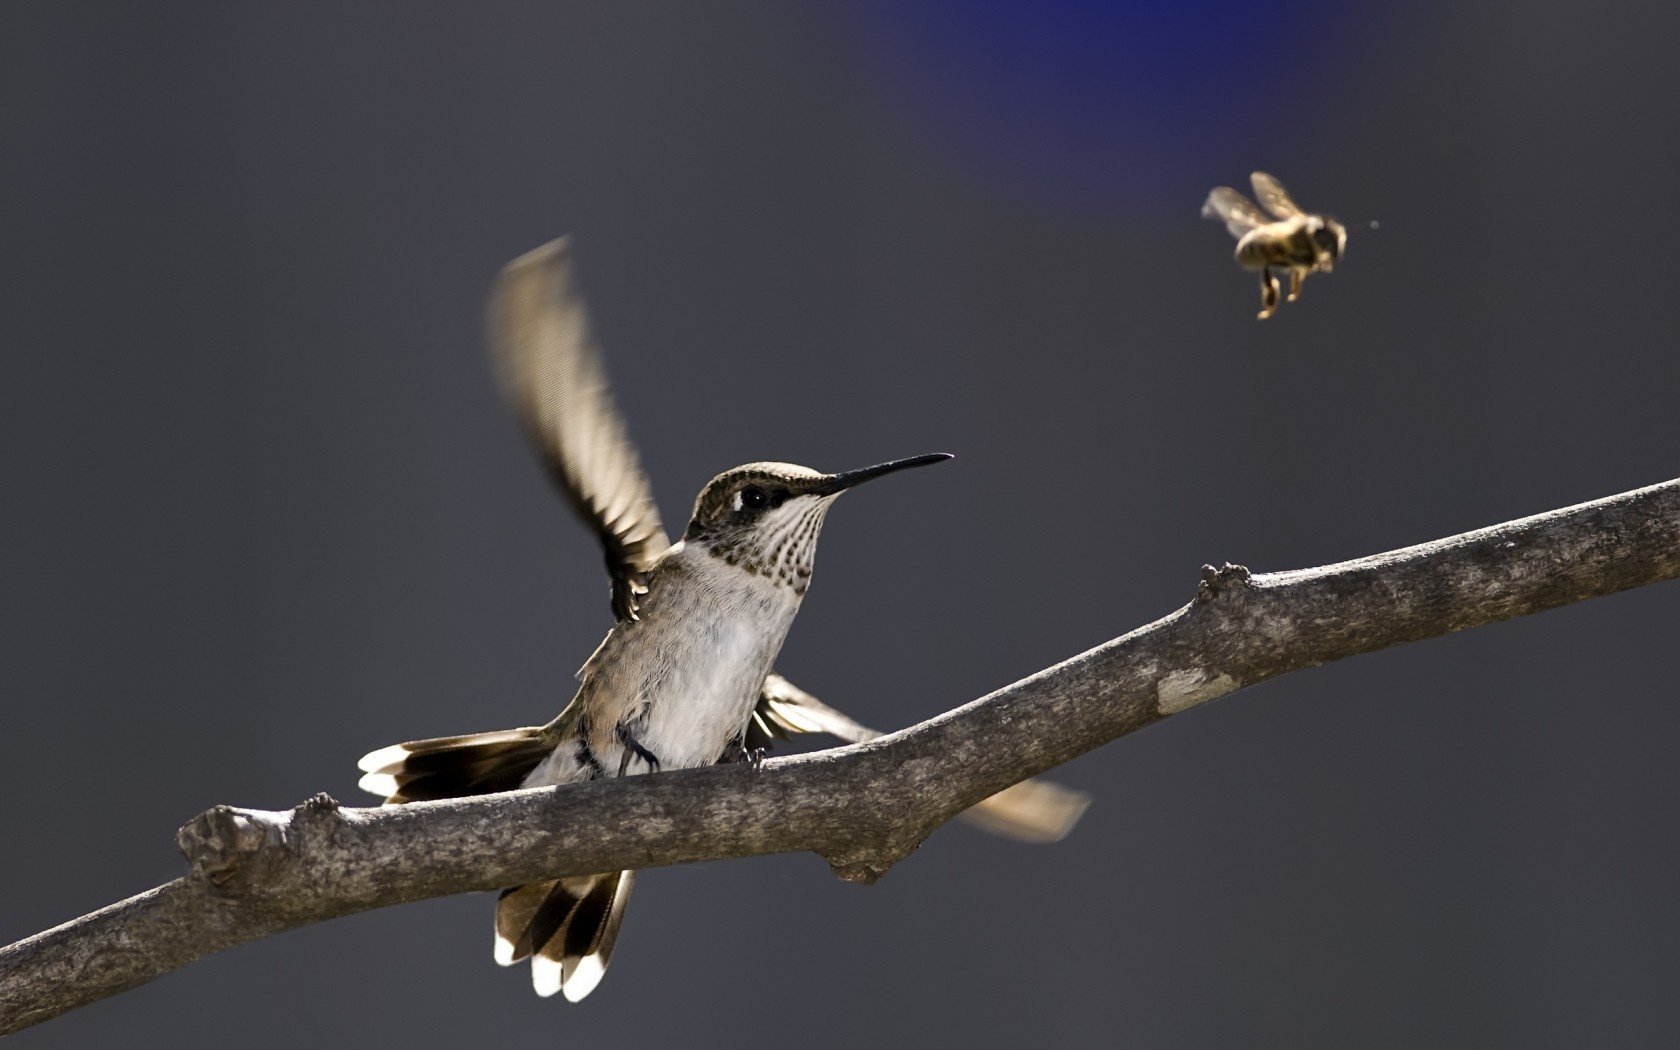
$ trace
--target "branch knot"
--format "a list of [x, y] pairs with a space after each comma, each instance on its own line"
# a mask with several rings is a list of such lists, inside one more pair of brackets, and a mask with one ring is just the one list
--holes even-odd
[[325, 815], [329, 816], [337, 813], [342, 805], [327, 792], [320, 792], [294, 807], [293, 812], [295, 817], [306, 818]]
[[908, 835], [896, 834], [880, 841], [854, 845], [853, 848], [820, 853], [829, 864], [832, 872], [843, 881], [860, 885], [872, 885], [882, 877], [898, 862], [917, 850], [931, 828]]
[[1227, 562], [1217, 568], [1209, 563], [1202, 566], [1201, 575], [1196, 594], [1196, 602], [1206, 602], [1239, 591], [1246, 591], [1252, 587], [1252, 573], [1247, 567]]
[[842, 862], [830, 861], [831, 870], [837, 877], [846, 882], [865, 886], [872, 885], [880, 879], [888, 869], [866, 861], [850, 862]]
[[188, 862], [191, 873], [220, 887], [251, 867], [254, 860], [270, 845], [283, 845], [283, 835], [278, 825], [261, 819], [256, 814], [221, 804], [204, 812], [180, 829], [177, 836], [178, 847]]

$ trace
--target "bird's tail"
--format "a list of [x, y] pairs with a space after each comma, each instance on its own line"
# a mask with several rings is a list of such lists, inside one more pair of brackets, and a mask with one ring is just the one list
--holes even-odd
[[[575, 877], [517, 887], [504, 891], [497, 905], [495, 961], [506, 966], [530, 957], [534, 990], [545, 997], [560, 992], [571, 1002], [579, 1001], [597, 985], [610, 960], [634, 874], [625, 872]], [[554, 738], [545, 728], [529, 727], [505, 731], [414, 741], [383, 748], [361, 758], [361, 787], [391, 804], [457, 797], [518, 789], [555, 746]]]
[[358, 786], [392, 804], [507, 791], [521, 787], [526, 777], [553, 749], [556, 741], [541, 727], [527, 727], [512, 730], [414, 741], [385, 747], [365, 755], [358, 764], [364, 774]]
[[535, 991], [544, 997], [560, 992], [570, 1002], [579, 1002], [595, 988], [609, 964], [633, 881], [632, 870], [531, 884], [504, 891], [497, 905], [495, 959], [500, 965], [512, 965], [529, 956], [532, 962], [532, 980]]

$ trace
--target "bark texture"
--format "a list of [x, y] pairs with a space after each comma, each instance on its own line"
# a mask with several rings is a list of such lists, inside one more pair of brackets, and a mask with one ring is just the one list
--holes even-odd
[[226, 947], [339, 915], [426, 898], [596, 872], [800, 850], [819, 852], [843, 880], [872, 883], [943, 823], [984, 798], [1134, 730], [1254, 683], [1329, 661], [1539, 611], [1680, 576], [1680, 484], [1679, 480], [1433, 542], [1319, 568], [1256, 575], [1239, 566], [1206, 567], [1192, 602], [1151, 624], [914, 727], [862, 744], [750, 766], [723, 766], [381, 809], [347, 809], [321, 794], [284, 813], [215, 807], [183, 827], [178, 838], [190, 870], [176, 880], [0, 950], [0, 1036], [158, 977]]

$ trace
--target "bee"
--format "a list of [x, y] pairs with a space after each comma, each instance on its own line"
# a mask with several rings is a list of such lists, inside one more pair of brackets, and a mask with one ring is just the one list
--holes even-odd
[[1305, 213], [1294, 203], [1280, 182], [1268, 173], [1257, 171], [1250, 175], [1255, 195], [1270, 217], [1234, 188], [1221, 186], [1212, 190], [1202, 208], [1202, 217], [1222, 220], [1230, 234], [1238, 240], [1233, 257], [1242, 268], [1259, 273], [1262, 301], [1259, 319], [1269, 318], [1279, 306], [1280, 282], [1272, 270], [1287, 270], [1290, 278], [1288, 301], [1298, 301], [1305, 278], [1313, 272], [1330, 273], [1346, 248], [1347, 232], [1344, 226], [1329, 216]]

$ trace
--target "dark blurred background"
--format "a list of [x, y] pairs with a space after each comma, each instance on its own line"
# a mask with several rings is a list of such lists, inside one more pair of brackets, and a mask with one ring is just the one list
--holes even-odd
[[[741, 461], [774, 457], [835, 469], [941, 448], [956, 462], [852, 497], [829, 521], [816, 585], [780, 663], [795, 680], [873, 725], [899, 728], [1167, 613], [1190, 597], [1203, 561], [1281, 570], [1368, 554], [1656, 482], [1680, 473], [1675, 324], [1680, 13], [1670, 4], [933, 3], [106, 4], [13, 0], [0, 9], [0, 742], [0, 941], [13, 940], [178, 875], [174, 828], [215, 802], [283, 808], [321, 789], [355, 801], [356, 757], [391, 741], [550, 718], [610, 621], [597, 550], [547, 487], [495, 396], [481, 343], [482, 295], [502, 261], [572, 231], [610, 366], [673, 528], [706, 478]], [[581, 1007], [543, 1001], [491, 961], [488, 896], [386, 909], [250, 944], [17, 1037], [19, 1048], [137, 1045], [347, 1046], [868, 1044], [1337, 1047], [1658, 1045], [1680, 1027], [1680, 779], [1673, 657], [1680, 592], [1670, 584], [1290, 676], [1122, 740], [1057, 772], [1096, 803], [1064, 844], [1026, 848], [953, 825], [868, 891], [840, 883], [810, 854], [659, 870], [641, 880], [610, 977]], [[1224, 231], [1196, 215], [1206, 190], [1274, 170], [1305, 205], [1356, 222], [1346, 263], [1265, 324]]]

